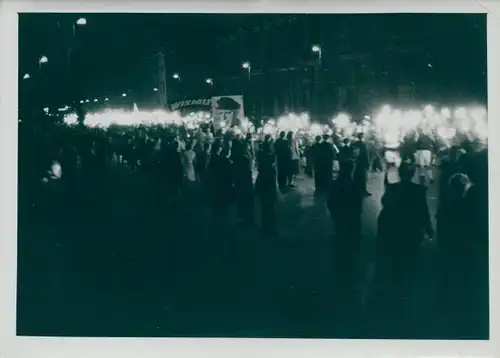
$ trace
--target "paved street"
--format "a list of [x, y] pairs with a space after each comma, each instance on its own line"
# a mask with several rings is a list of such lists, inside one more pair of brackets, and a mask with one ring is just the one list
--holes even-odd
[[[352, 312], [338, 302], [334, 283], [332, 225], [323, 199], [314, 198], [312, 179], [301, 176], [297, 188], [281, 198], [278, 208], [279, 237], [271, 239], [261, 236], [258, 230], [238, 228], [235, 218], [226, 223], [216, 222], [198, 200], [195, 192], [187, 196], [179, 214], [173, 215], [157, 211], [149, 213], [140, 204], [144, 186], [141, 182], [113, 185], [115, 216], [113, 220], [91, 222], [68, 230], [48, 225], [20, 229], [18, 333], [27, 335], [184, 336], [385, 338], [432, 338], [434, 285], [433, 264], [426, 252], [432, 249], [431, 245], [426, 246], [420, 265], [419, 276], [414, 283], [415, 292], [409, 299], [409, 314], [402, 322], [393, 322], [379, 307], [372, 307], [374, 244], [376, 222], [383, 190], [383, 174], [371, 173], [368, 188], [373, 194], [364, 203], [362, 250], [355, 263], [358, 307]], [[436, 211], [435, 187], [429, 189], [429, 202], [432, 214]]]

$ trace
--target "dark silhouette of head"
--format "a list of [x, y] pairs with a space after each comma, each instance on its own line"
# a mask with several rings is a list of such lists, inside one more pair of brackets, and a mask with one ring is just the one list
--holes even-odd
[[401, 182], [405, 182], [406, 183], [411, 182], [415, 174], [416, 169], [414, 164], [410, 162], [402, 162], [399, 168], [398, 169], [399, 176], [401, 180]]
[[280, 138], [282, 139], [285, 138], [286, 133], [284, 132], [286, 131], [281, 131], [279, 135], [279, 139]]
[[471, 179], [466, 174], [462, 173], [457, 173], [453, 175], [452, 175], [448, 182], [452, 193], [455, 197], [459, 197], [463, 196], [463, 195], [467, 189], [468, 186], [471, 185]]
[[234, 111], [239, 110], [241, 106], [238, 102], [233, 99], [229, 97], [221, 97], [217, 102], [217, 108], [221, 110], [230, 110]]
[[316, 143], [320, 143], [322, 138], [322, 137], [318, 135], [318, 136], [315, 137], [315, 139]]

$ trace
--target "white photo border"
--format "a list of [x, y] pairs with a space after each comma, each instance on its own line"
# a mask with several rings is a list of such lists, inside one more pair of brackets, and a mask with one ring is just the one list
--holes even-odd
[[361, 13], [399, 12], [440, 13], [487, 13], [488, 45], [488, 83], [489, 143], [490, 153], [498, 153], [500, 144], [494, 139], [500, 130], [500, 88], [500, 60], [499, 41], [496, 35], [500, 33], [500, 0], [481, 1], [477, 0], [402, 1], [394, 0], [377, 1], [373, 0], [338, 0], [322, 1], [276, 0], [270, 1], [240, 0], [210, 1], [206, 0], [162, 1], [87, 1], [5, 0], [0, 5], [0, 147], [0, 154], [2, 169], [0, 191], [1, 212], [0, 221], [0, 358], [23, 357], [108, 357], [112, 356], [123, 357], [151, 356], [166, 357], [279, 357], [331, 357], [339, 355], [395, 357], [408, 356], [436, 356], [493, 357], [500, 352], [499, 299], [500, 265], [497, 260], [500, 251], [498, 222], [499, 212], [496, 182], [500, 183], [498, 172], [498, 156], [489, 155], [490, 195], [490, 314], [491, 318], [490, 341], [335, 340], [255, 339], [169, 339], [47, 338], [16, 337], [15, 328], [16, 323], [17, 189], [17, 106], [18, 83], [17, 48], [18, 27], [17, 12], [189, 12], [226, 13], [230, 12]]

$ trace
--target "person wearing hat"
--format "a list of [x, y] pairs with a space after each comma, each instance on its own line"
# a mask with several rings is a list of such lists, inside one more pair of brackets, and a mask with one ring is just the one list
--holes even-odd
[[378, 218], [377, 247], [377, 263], [380, 277], [388, 299], [394, 299], [394, 304], [402, 303], [406, 294], [405, 282], [411, 282], [410, 278], [415, 267], [419, 252], [420, 246], [426, 236], [432, 237], [434, 233], [428, 206], [425, 186], [412, 182], [416, 169], [414, 164], [410, 161], [402, 162], [398, 169], [400, 181], [392, 184], [388, 184], [382, 199], [382, 209]]

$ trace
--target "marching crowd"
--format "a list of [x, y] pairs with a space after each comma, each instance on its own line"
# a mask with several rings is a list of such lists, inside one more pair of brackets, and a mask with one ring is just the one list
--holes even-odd
[[[463, 326], [472, 327], [477, 320], [486, 316], [477, 313], [484, 309], [488, 288], [488, 166], [487, 149], [474, 147], [474, 143], [466, 142], [440, 153], [439, 198], [436, 235], [427, 204], [426, 186], [433, 182], [431, 153], [437, 154], [431, 139], [421, 133], [411, 147], [387, 148], [381, 152], [370, 142], [366, 143], [362, 132], [356, 140], [338, 138], [327, 135], [316, 137], [314, 141], [306, 144], [292, 132], [281, 132], [275, 140], [270, 134], [255, 142], [251, 135], [211, 133], [208, 127], [197, 137], [177, 129], [118, 129], [98, 130], [81, 127], [25, 128], [21, 126], [19, 148], [19, 221], [28, 220], [34, 213], [45, 214], [50, 210], [57, 220], [88, 220], [88, 212], [104, 220], [109, 213], [109, 191], [127, 175], [139, 174], [146, 178], [144, 201], [152, 209], [161, 206], [174, 211], [186, 193], [196, 187], [201, 189], [200, 202], [211, 208], [215, 219], [222, 220], [228, 216], [232, 206], [236, 204], [238, 216], [244, 226], [255, 227], [255, 202], [260, 203], [261, 229], [266, 236], [275, 234], [275, 208], [280, 192], [285, 193], [296, 186], [295, 180], [305, 157], [305, 173], [313, 177], [317, 195], [324, 196], [334, 224], [338, 272], [344, 272], [345, 292], [349, 290], [349, 262], [359, 249], [363, 201], [372, 194], [367, 189], [368, 172], [376, 167], [384, 167], [386, 187], [378, 220], [377, 255], [378, 267], [394, 297], [405, 297], [405, 284], [417, 258], [420, 246], [425, 239], [437, 236], [437, 255], [442, 274], [443, 308], [448, 312], [461, 312]], [[398, 172], [398, 181], [390, 181], [388, 174], [391, 169]], [[421, 179], [414, 183], [415, 173]]]

